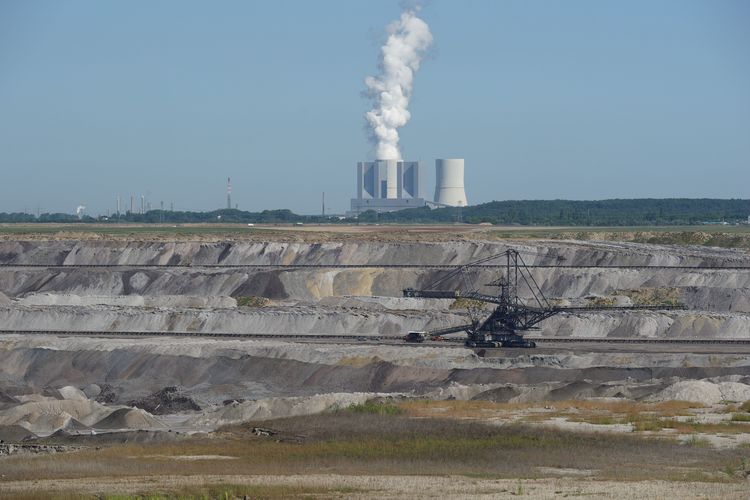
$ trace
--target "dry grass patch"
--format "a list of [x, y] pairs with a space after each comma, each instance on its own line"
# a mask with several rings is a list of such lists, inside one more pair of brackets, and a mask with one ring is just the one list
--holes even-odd
[[681, 434], [690, 434], [694, 433], [705, 434], [737, 434], [750, 433], [750, 425], [743, 422], [733, 422], [711, 423], [683, 422], [672, 420], [665, 420], [664, 427], [672, 429]]
[[308, 485], [249, 485], [216, 484], [206, 485], [185, 486], [177, 488], [156, 486], [151, 489], [138, 491], [132, 494], [105, 493], [93, 495], [86, 495], [70, 491], [63, 490], [28, 493], [17, 493], [3, 494], [3, 498], [11, 500], [35, 500], [41, 498], [56, 500], [78, 500], [84, 498], [107, 500], [147, 500], [178, 499], [182, 500], [235, 499], [249, 498], [256, 499], [315, 498], [335, 498], [357, 496], [373, 491], [368, 489], [349, 487], [320, 487]]
[[422, 418], [436, 417], [468, 420], [487, 421], [497, 419], [506, 419], [521, 423], [525, 422], [532, 423], [544, 422], [561, 418], [570, 422], [585, 423], [596, 425], [630, 425], [635, 432], [658, 432], [664, 429], [672, 429], [676, 432], [685, 434], [700, 433], [727, 433], [732, 434], [750, 431], [750, 426], [741, 421], [712, 424], [676, 421], [674, 417], [695, 415], [694, 410], [705, 408], [702, 404], [684, 401], [669, 401], [649, 403], [626, 400], [598, 400], [592, 399], [549, 402], [545, 403], [500, 403], [485, 401], [408, 401], [397, 404], [407, 415]]
[[465, 309], [476, 310], [481, 310], [487, 308], [487, 303], [478, 300], [459, 297], [453, 301], [449, 307], [450, 310], [461, 310]]
[[619, 290], [614, 293], [629, 297], [634, 305], [653, 306], [667, 305], [672, 306], [680, 305], [679, 299], [680, 297], [680, 289], [673, 287], [658, 287], [654, 288], [645, 288], [626, 290]]
[[372, 490], [348, 487], [334, 487], [328, 488], [303, 485], [271, 485], [206, 485], [188, 486], [177, 488], [161, 488], [157, 487], [132, 494], [116, 494], [108, 493], [93, 495], [84, 495], [69, 491], [49, 491], [29, 493], [6, 494], [2, 497], [11, 500], [35, 500], [41, 498], [56, 500], [77, 500], [85, 498], [108, 500], [147, 500], [178, 499], [182, 500], [235, 499], [249, 498], [256, 499], [315, 498], [331, 498], [346, 497], [367, 493]]
[[592, 307], [610, 307], [616, 305], [616, 299], [613, 297], [591, 296], [586, 298], [587, 302], [587, 306]]
[[569, 239], [581, 241], [626, 241], [630, 242], [669, 245], [697, 245], [730, 248], [750, 248], [750, 235], [746, 226], [716, 229], [704, 226], [698, 227], [675, 226], [658, 228], [638, 227], [623, 227], [601, 228], [597, 230], [581, 230], [577, 231], [572, 228], [549, 229], [522, 229], [514, 231], [508, 231], [496, 230], [487, 232], [487, 236], [499, 239], [532, 239], [536, 238], [555, 239]]
[[184, 487], [179, 489], [162, 491], [157, 490], [140, 492], [135, 495], [104, 495], [105, 500], [154, 499], [179, 499], [183, 500], [214, 499], [241, 499], [245, 498], [262, 499], [311, 498], [318, 498], [347, 497], [357, 494], [365, 493], [370, 490], [349, 487], [329, 488], [301, 485], [208, 485], [206, 486]]
[[397, 404], [409, 415], [416, 417], [435, 417], [477, 419], [507, 416], [514, 414], [520, 414], [531, 420], [555, 417], [574, 417], [579, 421], [587, 421], [586, 418], [596, 418], [646, 414], [663, 417], [687, 416], [692, 414], [691, 410], [703, 408], [702, 404], [683, 401], [669, 401], [653, 403], [636, 402], [628, 400], [592, 400], [573, 400], [549, 402], [509, 403], [502, 403], [487, 401], [479, 401], [445, 400], [441, 401], [427, 400], [404, 401]]
[[[718, 450], [684, 446], [668, 440], [646, 439], [638, 435], [604, 435], [565, 431], [560, 429], [512, 425], [498, 426], [452, 418], [412, 418], [404, 414], [342, 411], [229, 426], [216, 433], [173, 442], [128, 444], [64, 454], [3, 458], [2, 467], [5, 480], [64, 479], [107, 477], [230, 475], [277, 475], [325, 473], [351, 475], [370, 474], [389, 475], [415, 471], [427, 475], [460, 474], [481, 474], [509, 477], [533, 478], [542, 475], [536, 467], [595, 470], [600, 479], [659, 479], [674, 473], [672, 466], [676, 455], [689, 467], [685, 474], [698, 470], [720, 471], [727, 462], [741, 459], [742, 450]], [[180, 460], [185, 456], [216, 456], [235, 457], [231, 460]], [[258, 436], [252, 431], [257, 426], [274, 430], [273, 436]], [[493, 402], [461, 402], [482, 409]], [[283, 435], [299, 436], [297, 441], [278, 440]]]

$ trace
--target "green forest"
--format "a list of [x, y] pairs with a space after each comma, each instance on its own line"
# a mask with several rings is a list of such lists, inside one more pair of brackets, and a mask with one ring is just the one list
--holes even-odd
[[0, 223], [48, 223], [52, 222], [73, 223], [116, 223], [120, 222], [139, 223], [310, 223], [451, 223], [455, 222], [534, 226], [631, 226], [686, 225], [727, 222], [732, 223], [746, 222], [750, 212], [750, 200], [734, 199], [675, 199], [617, 199], [593, 201], [551, 200], [524, 200], [498, 201], [460, 208], [449, 207], [432, 209], [424, 207], [379, 214], [373, 211], [363, 212], [358, 218], [315, 215], [300, 215], [286, 209], [251, 212], [232, 209], [226, 209], [204, 212], [152, 210], [143, 214], [130, 212], [109, 217], [97, 217], [85, 216], [80, 219], [75, 215], [59, 213], [35, 215], [23, 213], [0, 213]]
[[563, 225], [568, 226], [615, 226], [688, 225], [709, 222], [724, 222], [733, 223], [746, 221], [750, 211], [750, 200], [728, 199], [612, 199], [595, 201], [547, 200], [498, 201], [462, 208], [444, 208], [432, 210], [426, 207], [383, 214], [365, 213], [360, 216], [361, 221], [376, 219], [380, 222], [446, 222], [487, 223], [508, 225], [513, 224], [535, 226]]

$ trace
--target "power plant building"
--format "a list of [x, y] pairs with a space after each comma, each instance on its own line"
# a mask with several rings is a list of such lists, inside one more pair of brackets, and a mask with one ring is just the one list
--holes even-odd
[[351, 212], [357, 214], [369, 210], [374, 210], [378, 212], [385, 212], [425, 206], [426, 200], [420, 197], [420, 167], [419, 162], [413, 161], [389, 160], [377, 160], [373, 162], [357, 162], [357, 198], [351, 199]]
[[420, 197], [421, 182], [419, 161], [377, 160], [373, 162], [357, 162], [357, 197], [351, 200], [351, 216], [370, 210], [378, 212], [386, 212], [426, 206], [433, 208], [449, 206], [454, 207], [462, 207], [468, 205], [464, 187], [464, 159], [438, 159], [435, 161], [436, 181], [434, 203]]

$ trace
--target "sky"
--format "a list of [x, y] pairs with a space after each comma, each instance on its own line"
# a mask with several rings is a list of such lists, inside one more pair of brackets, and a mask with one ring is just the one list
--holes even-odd
[[[92, 215], [115, 211], [116, 197], [146, 196], [153, 208], [174, 206], [175, 210], [212, 210], [226, 206], [226, 178], [232, 177], [233, 201], [243, 210], [287, 208], [306, 214], [320, 213], [323, 191], [328, 213], [344, 213], [356, 191], [356, 162], [374, 158], [363, 115], [372, 106], [362, 94], [365, 76], [375, 75], [386, 25], [401, 14], [398, 0], [158, 1], [103, 2], [96, 0], [1, 0], [0, 5], [0, 212], [72, 212], [82, 203]], [[435, 158], [466, 158], [465, 187], [470, 204], [509, 199], [589, 199], [663, 197], [750, 198], [750, 2], [743, 0], [572, 0], [432, 0], [419, 13], [431, 28], [434, 43], [415, 78], [410, 121], [400, 132], [403, 159], [422, 161], [424, 196], [433, 198]]]

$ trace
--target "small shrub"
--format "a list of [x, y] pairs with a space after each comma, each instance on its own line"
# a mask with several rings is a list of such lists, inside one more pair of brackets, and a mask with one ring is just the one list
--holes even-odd
[[750, 412], [750, 401], [747, 401], [740, 405], [739, 410], [745, 412]]
[[750, 422], [750, 414], [744, 413], [734, 413], [731, 418], [731, 421], [736, 422]]
[[640, 432], [647, 431], [651, 431], [655, 432], [664, 429], [661, 421], [657, 419], [652, 420], [646, 420], [638, 421], [633, 423], [634, 430]]
[[706, 438], [702, 438], [694, 434], [693, 434], [683, 443], [687, 446], [690, 446], [702, 448], [711, 448], [711, 443]]
[[660, 431], [665, 427], [665, 423], [661, 419], [651, 416], [643, 416], [639, 414], [629, 414], [626, 420], [633, 426], [633, 430], [637, 432], [650, 431]]

